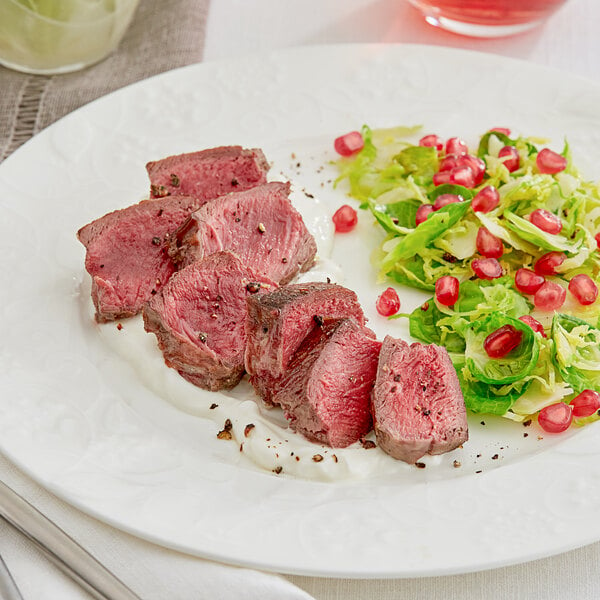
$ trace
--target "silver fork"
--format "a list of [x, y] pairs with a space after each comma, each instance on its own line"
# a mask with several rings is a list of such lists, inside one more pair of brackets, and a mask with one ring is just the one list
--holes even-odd
[[6, 564], [1, 555], [0, 556], [0, 597], [4, 600], [23, 600], [23, 597], [18, 588]]

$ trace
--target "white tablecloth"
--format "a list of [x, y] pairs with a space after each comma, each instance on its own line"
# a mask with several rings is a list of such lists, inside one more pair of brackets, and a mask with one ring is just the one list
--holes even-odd
[[[213, 0], [210, 9], [203, 60], [211, 60], [297, 45], [354, 42], [407, 42], [457, 47], [519, 58], [600, 81], [600, 36], [596, 33], [600, 22], [600, 4], [595, 0], [571, 0], [543, 26], [527, 33], [504, 39], [477, 40], [462, 37], [436, 29], [426, 24], [415, 9], [402, 0]], [[399, 599], [463, 600], [500, 599], [549, 600], [553, 599], [594, 600], [600, 597], [600, 542], [590, 546], [544, 560], [480, 573], [424, 579], [390, 580], [340, 580], [293, 576], [286, 578], [313, 596], [316, 600]], [[0, 523], [0, 551], [7, 559], [29, 600], [42, 598], [68, 600], [88, 597], [59, 573], [19, 535]], [[70, 519], [79, 524], [80, 539], [91, 544], [102, 535], [112, 543], [128, 544], [150, 565], [169, 559], [168, 552], [117, 533], [107, 537], [104, 526], [53, 500], [25, 479], [1, 459], [0, 474], [18, 489], [34, 498], [64, 526], [68, 526]], [[186, 557], [178, 563], [178, 593], [162, 592], [151, 597], [178, 598], [219, 598], [223, 596], [206, 582], [202, 591], [202, 574], [209, 576], [217, 571], [204, 571], [204, 561]], [[262, 584], [271, 595], [279, 590], [280, 598], [306, 598], [300, 589], [296, 591], [283, 580], [256, 575], [257, 590]], [[241, 569], [239, 589], [229, 586], [227, 598], [248, 598], [242, 585], [246, 572]]]

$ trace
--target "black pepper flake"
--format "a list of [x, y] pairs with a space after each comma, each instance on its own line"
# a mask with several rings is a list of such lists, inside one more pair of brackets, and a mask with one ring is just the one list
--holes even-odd
[[475, 473], [478, 474], [482, 473], [482, 470], [476, 470]]
[[485, 426], [486, 425], [485, 421], [482, 420], [480, 423], [481, 425]]
[[375, 442], [374, 442], [370, 440], [361, 439], [360, 442], [363, 448], [366, 449], [366, 450], [375, 448], [376, 446]]
[[334, 454], [332, 454], [332, 458], [335, 463], [338, 463], [338, 457]]
[[239, 185], [239, 183], [238, 179], [234, 177], [233, 179], [232, 177], [231, 184], [234, 188], [235, 187]]
[[423, 462], [415, 462], [415, 466], [420, 469], [424, 469], [426, 468], [426, 464]]
[[313, 199], [311, 198], [314, 198], [314, 195], [305, 191], [304, 190], [304, 195], [305, 193], [306, 197]]
[[235, 220], [236, 223], [238, 223], [242, 220], [241, 219], [240, 217], [236, 217]]
[[241, 443], [239, 447], [239, 451], [242, 452], [243, 452], [243, 443]]
[[218, 404], [214, 403], [212, 403], [209, 408], [211, 410], [213, 410], [218, 407]]
[[170, 195], [170, 193], [164, 185], [160, 185], [152, 184], [151, 187], [151, 192], [154, 197], [164, 197]]
[[456, 468], [460, 468], [461, 466], [461, 462], [457, 460], [454, 460], [453, 463], [453, 467]]
[[198, 338], [202, 343], [206, 343], [208, 337], [206, 333], [202, 332], [198, 334]]
[[331, 282], [331, 281], [330, 277], [328, 277], [327, 276], [326, 281], [329, 285]]
[[528, 427], [532, 424], [532, 420], [530, 418], [522, 423], [524, 427]]
[[248, 282], [246, 286], [246, 290], [251, 294], [255, 294], [259, 291], [261, 286], [260, 282]]
[[526, 432], [524, 432], [523, 435], [524, 438], [528, 437], [529, 434]]
[[161, 208], [161, 210], [160, 208], [157, 214], [158, 217], [162, 216], [162, 215], [164, 211], [165, 210]]
[[393, 378], [394, 382], [398, 382], [402, 381], [402, 377], [401, 374], [395, 374]]
[[498, 460], [499, 456], [498, 454], [494, 454], [491, 458], [493, 459], [491, 460]]
[[100, 264], [100, 268], [104, 268], [104, 264]]
[[251, 432], [255, 427], [256, 426], [252, 423], [250, 423], [246, 425], [244, 431], [244, 436], [247, 437], [249, 436]]
[[172, 186], [177, 187], [181, 186], [180, 185], [180, 178], [175, 174], [170, 174], [170, 177]]
[[152, 289], [151, 291], [151, 295], [156, 295], [157, 291], [156, 289]]
[[443, 258], [444, 260], [448, 262], [453, 263], [457, 261], [457, 258], [449, 253], [444, 253]]
[[476, 455], [476, 458], [479, 458], [483, 455], [481, 454], [480, 453]]
[[232, 423], [230, 419], [226, 419], [224, 425], [224, 430], [227, 431], [231, 431], [232, 429]]
[[155, 235], [152, 239], [152, 244], [156, 246], [158, 246], [161, 244], [161, 240], [160, 237], [156, 236]]
[[315, 462], [320, 462], [323, 460], [323, 456], [320, 454], [316, 454], [312, 456], [312, 460]]
[[323, 317], [319, 315], [314, 315], [313, 318], [313, 320], [318, 327], [322, 327], [324, 322]]
[[422, 414], [425, 416], [429, 416], [431, 411], [427, 409], [425, 409]]
[[275, 467], [272, 471], [273, 472], [276, 474], [279, 474], [283, 471], [283, 467], [279, 465], [280, 466]]
[[288, 262], [288, 259], [285, 257], [284, 256], [281, 260], [281, 262], [285, 264], [286, 263]]

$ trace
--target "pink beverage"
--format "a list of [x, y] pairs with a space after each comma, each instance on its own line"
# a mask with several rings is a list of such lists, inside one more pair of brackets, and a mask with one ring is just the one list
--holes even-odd
[[531, 28], [540, 23], [566, 2], [566, 0], [408, 0], [415, 6], [421, 10], [429, 23], [460, 34], [482, 37], [490, 37], [514, 34]]

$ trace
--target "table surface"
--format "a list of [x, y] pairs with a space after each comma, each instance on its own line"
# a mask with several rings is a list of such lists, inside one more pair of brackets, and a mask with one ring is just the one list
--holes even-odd
[[[342, 43], [418, 43], [460, 48], [519, 59], [569, 72], [596, 81], [600, 81], [600, 37], [596, 33], [600, 20], [600, 4], [594, 0], [570, 0], [542, 26], [528, 32], [507, 38], [477, 39], [456, 35], [428, 25], [417, 11], [404, 0], [280, 0], [216, 0], [211, 3], [203, 59], [209, 61], [300, 45]], [[600, 551], [600, 543], [545, 560], [497, 570], [460, 576], [388, 581], [350, 581], [295, 577], [288, 578], [320, 600], [376, 598], [383, 600], [395, 598], [460, 600], [501, 598], [548, 599], [556, 598], [586, 600], [599, 597], [600, 573], [597, 568]]]

